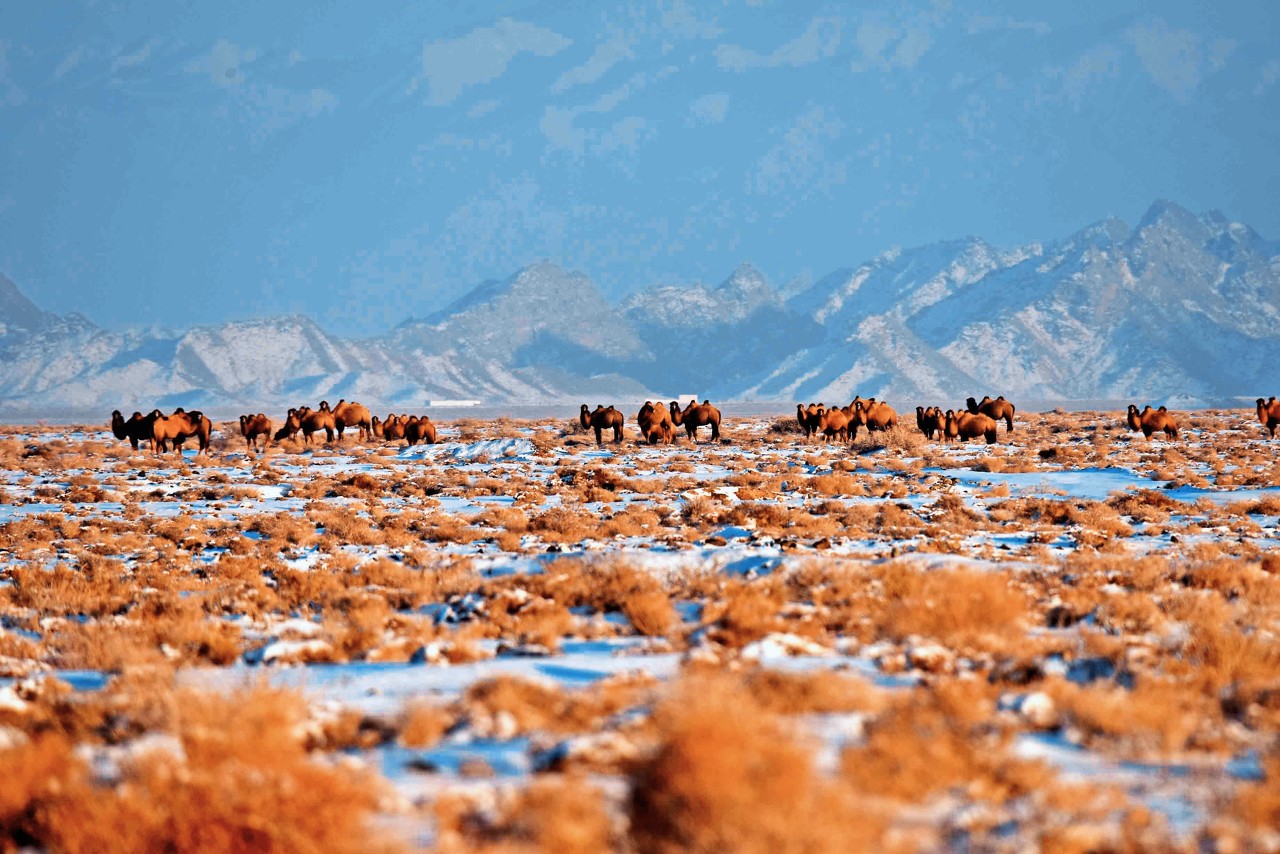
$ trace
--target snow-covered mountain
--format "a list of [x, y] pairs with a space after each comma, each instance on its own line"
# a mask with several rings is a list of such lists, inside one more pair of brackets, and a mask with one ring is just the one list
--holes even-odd
[[857, 394], [914, 400], [950, 400], [988, 392], [1035, 399], [1160, 398], [1178, 394], [1207, 399], [1271, 394], [1280, 350], [1280, 245], [1213, 211], [1200, 217], [1164, 200], [1153, 205], [1133, 229], [1116, 219], [1099, 222], [1056, 242], [1000, 251], [975, 237], [886, 252], [859, 266], [839, 269], [798, 293], [779, 293], [758, 270], [744, 264], [716, 287], [655, 286], [612, 306], [587, 277], [544, 262], [481, 286], [431, 317], [410, 320], [380, 338], [359, 340], [336, 337], [300, 315], [224, 324], [179, 332], [102, 330], [78, 315], [58, 316], [42, 310], [0, 275], [0, 412], [16, 416], [61, 408], [88, 410], [180, 405], [219, 408], [284, 405], [327, 397], [359, 398], [373, 405], [414, 407], [429, 398], [477, 398], [493, 404], [628, 400], [690, 392], [720, 400], [843, 400]]

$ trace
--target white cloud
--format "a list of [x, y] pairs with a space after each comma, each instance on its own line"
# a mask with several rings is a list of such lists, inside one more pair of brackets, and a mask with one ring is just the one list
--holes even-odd
[[1118, 46], [1103, 44], [1094, 47], [1082, 55], [1070, 66], [1065, 69], [1051, 72], [1061, 77], [1065, 96], [1075, 109], [1079, 110], [1085, 99], [1099, 82], [1117, 77], [1120, 72], [1122, 53]]
[[149, 40], [137, 49], [129, 53], [119, 53], [113, 60], [110, 71], [115, 72], [141, 65], [149, 58], [153, 50], [161, 43], [159, 39], [154, 38]]
[[[579, 157], [586, 153], [601, 154], [617, 150], [618, 146], [608, 147], [610, 139], [621, 139], [629, 134], [634, 135], [636, 128], [633, 122], [622, 127], [616, 122], [609, 128], [602, 131], [577, 127], [577, 118], [586, 114], [605, 114], [611, 112], [635, 93], [675, 72], [675, 66], [669, 66], [652, 73], [638, 72], [620, 86], [603, 94], [590, 104], [568, 107], [550, 105], [545, 108], [539, 126], [551, 150], [563, 150]], [[648, 132], [636, 138], [636, 145], [642, 139], [652, 136], [652, 129], [646, 124]], [[620, 147], [633, 151], [633, 146], [625, 145]], [[627, 122], [636, 117], [621, 120]]]
[[684, 39], [709, 39], [719, 37], [723, 31], [715, 19], [701, 20], [692, 10], [687, 0], [659, 0], [660, 18], [663, 31], [669, 35]]
[[932, 44], [932, 38], [928, 31], [922, 28], [908, 28], [896, 47], [893, 55], [889, 61], [892, 66], [902, 68], [914, 68]]
[[747, 180], [747, 191], [756, 195], [785, 196], [791, 204], [816, 192], [829, 192], [830, 188], [844, 183], [847, 178], [847, 159], [833, 159], [828, 152], [829, 143], [840, 138], [844, 128], [843, 121], [828, 108], [816, 104], [796, 118], [783, 134], [781, 141], [759, 158]]
[[251, 140], [257, 144], [305, 119], [314, 118], [336, 111], [339, 99], [332, 91], [321, 87], [294, 89], [259, 80], [249, 73], [249, 67], [259, 56], [254, 48], [242, 48], [224, 39], [218, 39], [207, 53], [188, 62], [183, 68], [187, 73], [206, 75], [215, 86], [225, 91], [228, 97], [227, 103], [239, 108], [231, 114], [248, 127]]
[[723, 92], [707, 93], [695, 100], [690, 107], [690, 114], [686, 124], [690, 126], [718, 124], [723, 122], [727, 114], [731, 96]]
[[53, 76], [55, 81], [60, 79], [80, 65], [88, 54], [88, 48], [84, 45], [80, 45], [75, 48], [63, 58], [55, 69]]
[[1255, 96], [1260, 96], [1264, 94], [1280, 80], [1280, 60], [1274, 59], [1264, 64], [1261, 68], [1259, 74], [1259, 80], [1252, 91]]
[[560, 93], [576, 86], [594, 82], [602, 77], [607, 71], [620, 62], [634, 58], [635, 54], [627, 40], [619, 35], [598, 44], [586, 62], [563, 73], [552, 86], [552, 92]]
[[1203, 80], [1206, 68], [1221, 67], [1234, 44], [1220, 40], [1216, 45], [1214, 58], [1205, 59], [1200, 37], [1192, 30], [1171, 28], [1163, 19], [1157, 18], [1150, 22], [1136, 26], [1128, 32], [1135, 51], [1144, 69], [1158, 86], [1181, 100], [1187, 100]]
[[787, 66], [802, 66], [833, 56], [840, 45], [842, 24], [840, 18], [826, 17], [817, 17], [810, 22], [803, 33], [780, 46], [767, 55], [733, 44], [724, 44], [717, 47], [715, 53], [718, 64], [723, 69], [741, 72], [753, 68], [769, 68]]
[[524, 51], [542, 57], [552, 56], [568, 47], [573, 42], [551, 30], [529, 23], [503, 18], [492, 26], [478, 28], [460, 39], [439, 41], [423, 44], [422, 75], [429, 87], [429, 102], [434, 105], [447, 105], [457, 99], [466, 88], [500, 78], [513, 58]]
[[19, 106], [25, 103], [27, 99], [26, 93], [17, 83], [10, 78], [8, 60], [7, 56], [11, 43], [7, 41], [0, 41], [0, 107], [11, 106]]
[[189, 62], [183, 68], [189, 73], [206, 74], [216, 86], [231, 88], [241, 85], [244, 81], [243, 66], [253, 62], [258, 57], [255, 49], [243, 49], [225, 39], [218, 39], [208, 53]]
[[657, 132], [645, 118], [634, 116], [627, 116], [615, 122], [599, 136], [594, 148], [595, 154], [607, 154], [624, 151], [632, 155], [636, 154], [641, 144]]
[[932, 45], [931, 30], [922, 23], [896, 24], [882, 17], [874, 17], [858, 25], [855, 40], [859, 55], [851, 63], [851, 69], [855, 74], [872, 70], [888, 71], [897, 68], [913, 69]]
[[1208, 63], [1212, 71], [1218, 71], [1225, 67], [1227, 58], [1233, 53], [1237, 45], [1236, 40], [1224, 38], [1218, 38], [1209, 43], [1207, 51]]
[[241, 92], [241, 102], [245, 111], [245, 120], [251, 126], [250, 137], [256, 143], [260, 143], [272, 135], [288, 128], [305, 119], [314, 118], [334, 112], [338, 104], [338, 97], [326, 89], [293, 90], [271, 84], [251, 83]]
[[1051, 29], [1048, 23], [1040, 21], [1025, 21], [1006, 16], [1004, 17], [992, 15], [973, 15], [968, 18], [965, 25], [968, 34], [976, 34], [999, 29], [1012, 30], [1023, 30], [1032, 32], [1038, 35], [1047, 35]]
[[501, 105], [501, 102], [495, 99], [485, 99], [475, 103], [467, 112], [468, 118], [478, 118], [494, 111]]

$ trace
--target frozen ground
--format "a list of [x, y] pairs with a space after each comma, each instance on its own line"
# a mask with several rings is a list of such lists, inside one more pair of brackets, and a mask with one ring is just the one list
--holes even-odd
[[[567, 420], [442, 423], [440, 445], [279, 445], [256, 457], [225, 427], [210, 454], [153, 457], [92, 428], [9, 428], [0, 438], [0, 732], [24, 744], [53, 727], [77, 742], [105, 785], [130, 775], [120, 752], [162, 736], [191, 747], [179, 716], [147, 712], [165, 697], [256, 696], [265, 686], [300, 700], [301, 717], [288, 730], [329, 773], [371, 773], [389, 788], [371, 813], [376, 826], [409, 845], [477, 847], [515, 840], [554, 848], [518, 817], [540, 814], [539, 785], [589, 791], [616, 848], [630, 845], [617, 821], [640, 821], [634, 793], [665, 784], [659, 770], [703, 712], [741, 728], [739, 752], [765, 727], [813, 763], [805, 786], [856, 805], [871, 850], [1174, 847], [1280, 843], [1266, 832], [1280, 727], [1279, 469], [1273, 444], [1245, 412], [1192, 414], [1177, 443], [1129, 435], [1117, 413], [1032, 414], [996, 445], [940, 445], [904, 428], [840, 447], [802, 439], [785, 416], [731, 419], [720, 444], [639, 445], [634, 438], [600, 448]], [[726, 763], [711, 747], [680, 761]], [[715, 822], [716, 799], [707, 794], [698, 823]]]

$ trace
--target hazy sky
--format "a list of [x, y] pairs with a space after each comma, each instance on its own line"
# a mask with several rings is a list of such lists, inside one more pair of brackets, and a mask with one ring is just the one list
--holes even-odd
[[596, 2], [344, 3], [100, 2], [13, 3], [0, 16], [0, 269], [50, 311], [78, 310], [104, 325], [160, 323], [177, 326], [283, 312], [307, 312], [330, 328], [370, 334], [437, 307], [478, 283], [544, 258], [584, 271], [613, 296], [655, 283], [719, 282], [742, 260], [755, 263], [778, 285], [865, 260], [887, 248], [976, 233], [1001, 246], [1057, 237], [1111, 214], [1133, 222], [1156, 197], [1169, 197], [1197, 211], [1218, 208], [1273, 238], [1280, 235], [1280, 6], [1273, 2], [1028, 3]]

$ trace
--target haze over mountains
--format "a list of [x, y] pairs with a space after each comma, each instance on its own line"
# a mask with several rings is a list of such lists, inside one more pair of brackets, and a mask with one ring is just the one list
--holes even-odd
[[43, 311], [0, 275], [0, 411], [15, 417], [42, 413], [183, 406], [220, 410], [268, 408], [343, 396], [379, 407], [420, 408], [427, 399], [476, 398], [495, 405], [637, 399], [692, 393], [719, 401], [846, 401], [856, 393], [898, 400], [953, 402], [987, 392], [1040, 400], [1162, 398], [1177, 394], [1213, 400], [1273, 393], [1280, 356], [1280, 245], [1215, 212], [1198, 216], [1165, 201], [1155, 203], [1133, 228], [1115, 219], [1096, 223], [1056, 242], [1001, 250], [973, 237], [886, 252], [862, 265], [834, 271], [799, 293], [784, 295], [752, 267], [743, 264], [719, 286], [650, 288], [612, 305], [587, 277], [543, 261], [498, 282], [486, 282], [455, 303], [424, 319], [411, 319], [376, 339], [344, 339], [327, 332], [305, 316], [288, 316], [194, 328], [183, 332], [102, 329], [78, 314], [59, 316]]

